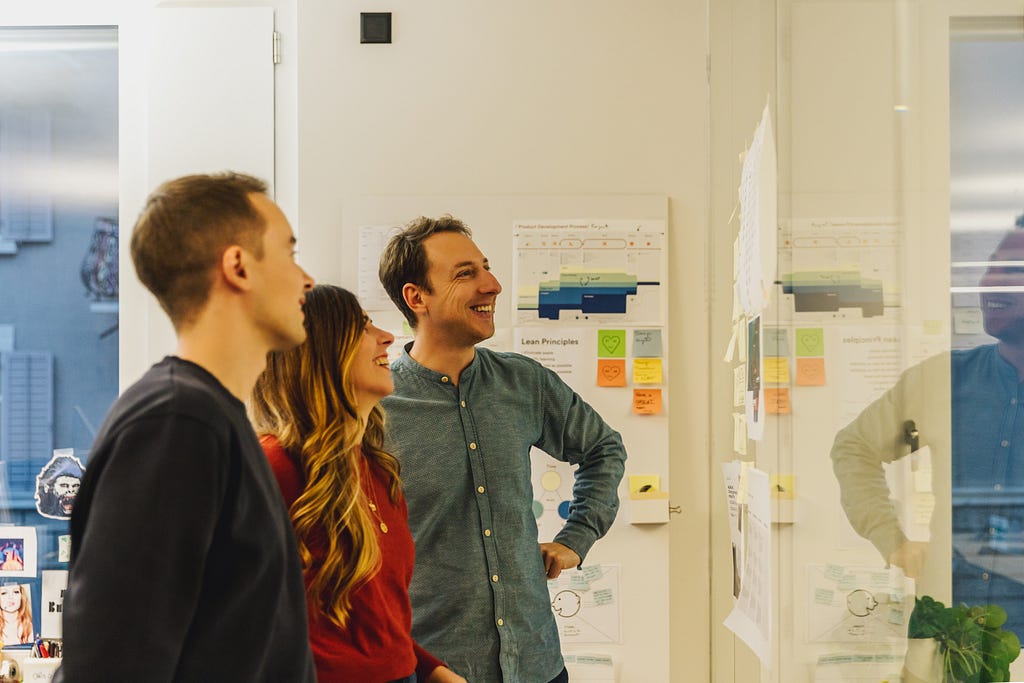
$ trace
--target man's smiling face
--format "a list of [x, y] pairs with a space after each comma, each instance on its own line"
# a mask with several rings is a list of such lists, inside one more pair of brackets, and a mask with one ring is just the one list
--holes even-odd
[[998, 246], [990, 261], [1006, 262], [1006, 265], [991, 265], [981, 278], [980, 285], [988, 289], [980, 295], [985, 332], [1005, 343], [1024, 343], [1024, 292], [1005, 291], [1009, 288], [1024, 287], [1024, 230], [1018, 230], [1007, 235]]
[[496, 297], [501, 291], [501, 285], [490, 271], [489, 263], [472, 240], [462, 234], [454, 232], [439, 232], [424, 240], [423, 246], [427, 259], [427, 281], [431, 291], [422, 293], [426, 311], [418, 317], [418, 331], [428, 331], [435, 339], [444, 340], [448, 345], [459, 348], [470, 347], [494, 335], [494, 312]]

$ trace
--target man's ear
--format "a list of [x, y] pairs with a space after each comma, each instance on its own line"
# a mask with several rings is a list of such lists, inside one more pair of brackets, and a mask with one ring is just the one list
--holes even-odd
[[406, 304], [412, 311], [418, 315], [422, 313], [426, 312], [426, 306], [421, 288], [413, 283], [406, 283], [403, 287], [402, 292], [403, 298]]
[[251, 286], [247, 267], [251, 255], [238, 245], [230, 245], [222, 254], [220, 265], [220, 274], [226, 283], [233, 288], [248, 290]]

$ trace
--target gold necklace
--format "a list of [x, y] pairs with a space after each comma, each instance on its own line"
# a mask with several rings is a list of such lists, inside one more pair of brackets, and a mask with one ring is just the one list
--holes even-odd
[[[378, 510], [377, 506], [372, 495], [368, 491], [367, 496], [368, 505], [371, 511], [377, 519], [380, 530], [386, 535], [388, 532], [388, 526], [383, 520]], [[370, 482], [370, 483], [372, 487], [372, 482]]]

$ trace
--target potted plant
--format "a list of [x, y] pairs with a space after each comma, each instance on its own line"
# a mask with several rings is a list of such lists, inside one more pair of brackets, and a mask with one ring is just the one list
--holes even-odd
[[909, 620], [908, 639], [933, 639], [937, 644], [935, 652], [940, 661], [935, 668], [941, 671], [943, 683], [989, 683], [1009, 681], [1009, 664], [1019, 656], [1021, 644], [1015, 633], [1002, 629], [1007, 619], [1006, 611], [997, 605], [967, 607], [964, 603], [955, 607], [948, 607], [927, 595], [915, 600], [915, 608]]

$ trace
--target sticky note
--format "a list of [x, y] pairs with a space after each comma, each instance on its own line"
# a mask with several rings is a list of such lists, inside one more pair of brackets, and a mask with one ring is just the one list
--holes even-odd
[[633, 331], [633, 356], [638, 357], [649, 358], [662, 356], [662, 329], [637, 329]]
[[607, 359], [598, 359], [597, 364], [597, 385], [601, 387], [626, 387], [626, 373], [625, 360]]
[[825, 360], [821, 357], [800, 357], [796, 359], [796, 384], [799, 386], [822, 386], [826, 384], [825, 373]]
[[796, 498], [795, 485], [795, 474], [770, 474], [770, 485], [771, 497], [783, 500], [791, 500]]
[[982, 313], [980, 307], [958, 307], [953, 309], [953, 315], [954, 333], [959, 334], [980, 334], [984, 332]]
[[599, 565], [589, 565], [584, 567], [579, 571], [582, 573], [584, 580], [588, 583], [598, 580], [603, 577], [604, 573], [603, 568]]
[[763, 379], [765, 383], [788, 384], [790, 380], [788, 365], [788, 359], [784, 357], [765, 357], [763, 360]]
[[889, 587], [889, 573], [886, 571], [873, 571], [869, 573], [869, 586], [875, 591]]
[[894, 607], [890, 607], [888, 615], [888, 622], [892, 624], [897, 625], [904, 623], [904, 612], [902, 608]]
[[839, 579], [837, 586], [840, 590], [848, 591], [857, 587], [857, 578], [856, 574], [850, 573], [846, 573]]
[[595, 590], [593, 593], [593, 597], [596, 605], [599, 606], [612, 604], [614, 601], [614, 592], [609, 588]]
[[796, 341], [795, 342], [797, 356], [824, 356], [824, 339], [823, 328], [798, 328], [795, 332]]
[[733, 406], [738, 407], [744, 405], [746, 389], [746, 364], [741, 364], [734, 368]]
[[762, 332], [764, 343], [764, 356], [789, 356], [788, 332], [787, 328], [771, 327], [764, 327]]
[[70, 562], [71, 546], [71, 535], [60, 535], [58, 538], [58, 562]]
[[626, 355], [626, 343], [625, 330], [598, 330], [598, 352], [597, 354], [599, 358], [624, 358]]
[[662, 393], [661, 389], [634, 389], [633, 394], [633, 412], [639, 414], [647, 414], [651, 415], [661, 413], [662, 409]]
[[835, 594], [834, 590], [825, 588], [815, 588], [814, 595], [815, 602], [818, 604], [831, 605]]
[[660, 358], [635, 358], [633, 365], [633, 380], [635, 384], [659, 384], [663, 382], [662, 361]]
[[832, 564], [828, 564], [825, 566], [824, 573], [825, 577], [835, 581], [837, 581], [841, 579], [845, 572], [844, 566]]
[[660, 490], [660, 475], [629, 475], [629, 492], [638, 492], [643, 486], [647, 485], [651, 486], [650, 490]]
[[766, 414], [790, 414], [791, 410], [789, 392], [789, 388], [768, 388], [764, 389], [765, 401]]
[[590, 586], [589, 582], [581, 572], [574, 572], [576, 571], [570, 573], [570, 588], [585, 592], [590, 590]]
[[744, 414], [740, 413], [733, 413], [734, 422], [733, 445], [735, 453], [742, 455], [746, 455], [747, 430], [746, 429], [746, 418]]

